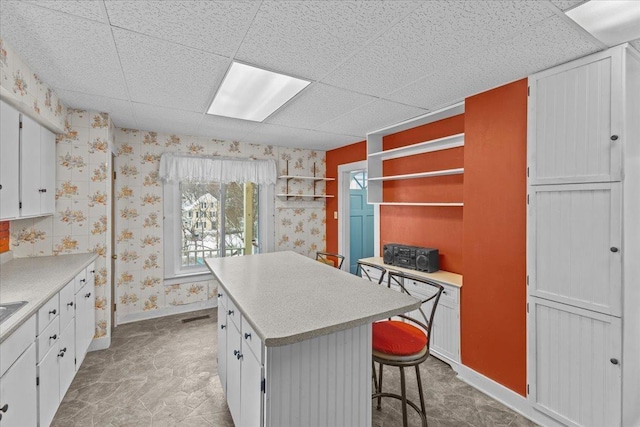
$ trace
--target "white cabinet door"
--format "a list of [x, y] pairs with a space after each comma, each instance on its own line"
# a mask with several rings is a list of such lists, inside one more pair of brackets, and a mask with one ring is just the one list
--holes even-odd
[[0, 220], [15, 218], [19, 216], [19, 112], [4, 102], [0, 100]]
[[59, 344], [57, 341], [49, 350], [37, 367], [39, 381], [38, 390], [38, 418], [40, 426], [48, 426], [53, 419], [57, 410], [61, 400], [60, 391], [60, 351]]
[[32, 216], [41, 214], [41, 208], [40, 201], [42, 192], [41, 181], [41, 126], [26, 115], [22, 115], [21, 145], [20, 150], [20, 168], [21, 190], [21, 201], [22, 203], [21, 216]]
[[59, 346], [60, 388], [60, 399], [61, 401], [72, 382], [76, 372], [75, 365], [75, 325], [72, 321], [61, 334]]
[[76, 328], [76, 344], [75, 348], [76, 366], [78, 370], [81, 365], [95, 333], [95, 293], [93, 281], [89, 281], [85, 280], [85, 284], [76, 295], [76, 316], [75, 320]]
[[3, 427], [29, 427], [37, 425], [37, 401], [36, 378], [36, 344], [32, 344], [5, 373], [0, 379], [0, 408], [6, 409], [1, 413], [0, 425]]
[[40, 206], [42, 214], [53, 214], [55, 210], [55, 171], [56, 167], [55, 138], [55, 134], [41, 126], [41, 135], [40, 142], [41, 152], [40, 175], [41, 197]]
[[263, 400], [262, 383], [263, 373], [261, 364], [256, 358], [249, 348], [243, 349], [241, 361], [241, 405], [242, 427], [260, 427], [262, 424], [262, 407]]
[[241, 395], [241, 363], [237, 356], [241, 349], [241, 337], [240, 332], [236, 326], [232, 321], [227, 321], [227, 336], [227, 403], [235, 425], [241, 426], [241, 407], [240, 403]]
[[218, 337], [217, 370], [223, 390], [226, 395], [227, 389], [227, 335], [228, 327], [226, 316], [226, 308], [221, 303], [221, 299], [219, 296], [218, 301]]
[[622, 265], [621, 256], [621, 188], [619, 183], [599, 184], [556, 185], [531, 187], [529, 197], [529, 267], [530, 295], [536, 296], [607, 314], [619, 316], [621, 312]]
[[607, 52], [582, 61], [578, 61], [546, 71], [530, 77], [529, 128], [529, 176], [531, 185], [578, 182], [600, 182], [619, 181], [621, 177], [621, 147], [620, 110], [622, 103], [612, 85], [612, 77], [621, 75], [620, 59]]
[[529, 361], [530, 401], [537, 409], [571, 426], [621, 426], [621, 363], [621, 320], [615, 317], [601, 314], [537, 298], [530, 298], [530, 332]]

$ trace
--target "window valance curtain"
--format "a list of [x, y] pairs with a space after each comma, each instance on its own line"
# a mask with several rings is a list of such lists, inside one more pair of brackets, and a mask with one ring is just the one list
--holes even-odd
[[192, 156], [174, 153], [163, 153], [160, 160], [159, 177], [166, 182], [192, 181], [197, 182], [206, 182], [213, 181], [227, 184], [234, 182], [252, 182], [258, 184], [275, 184], [277, 179], [277, 168], [275, 160], [260, 160], [216, 157]]

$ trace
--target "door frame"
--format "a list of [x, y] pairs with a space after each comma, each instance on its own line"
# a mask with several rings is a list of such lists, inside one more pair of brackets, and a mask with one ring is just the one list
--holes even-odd
[[[345, 258], [343, 264], [347, 270], [350, 264], [349, 256], [350, 254], [350, 225], [348, 220], [350, 213], [350, 200], [349, 196], [350, 178], [351, 172], [367, 170], [367, 160], [339, 165], [338, 168], [337, 185], [338, 189], [338, 253], [342, 254]], [[374, 256], [380, 256], [380, 215], [379, 204], [373, 204], [374, 208]]]

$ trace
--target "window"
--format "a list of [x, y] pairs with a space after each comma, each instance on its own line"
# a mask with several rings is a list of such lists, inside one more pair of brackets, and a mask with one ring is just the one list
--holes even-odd
[[164, 234], [165, 271], [166, 277], [173, 277], [210, 272], [204, 262], [205, 258], [239, 256], [272, 250], [273, 242], [273, 186], [261, 186], [251, 183], [238, 183], [222, 184], [214, 182], [206, 183], [198, 183], [183, 181], [179, 183], [168, 183], [164, 184], [165, 224]]

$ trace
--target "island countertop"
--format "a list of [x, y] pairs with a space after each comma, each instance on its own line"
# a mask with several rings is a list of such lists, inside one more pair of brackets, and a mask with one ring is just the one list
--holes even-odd
[[419, 300], [293, 252], [287, 251], [237, 257], [213, 258], [206, 259], [206, 263], [230, 298], [263, 341], [265, 346], [278, 346], [290, 344], [369, 323], [416, 309], [420, 304]]
[[0, 326], [0, 342], [4, 341], [7, 337], [28, 319], [53, 296], [58, 292], [82, 270], [97, 258], [97, 254], [92, 253], [39, 257], [17, 258], [3, 263], [0, 267], [0, 303], [6, 303], [22, 301], [27, 301], [27, 304], [15, 313]]

